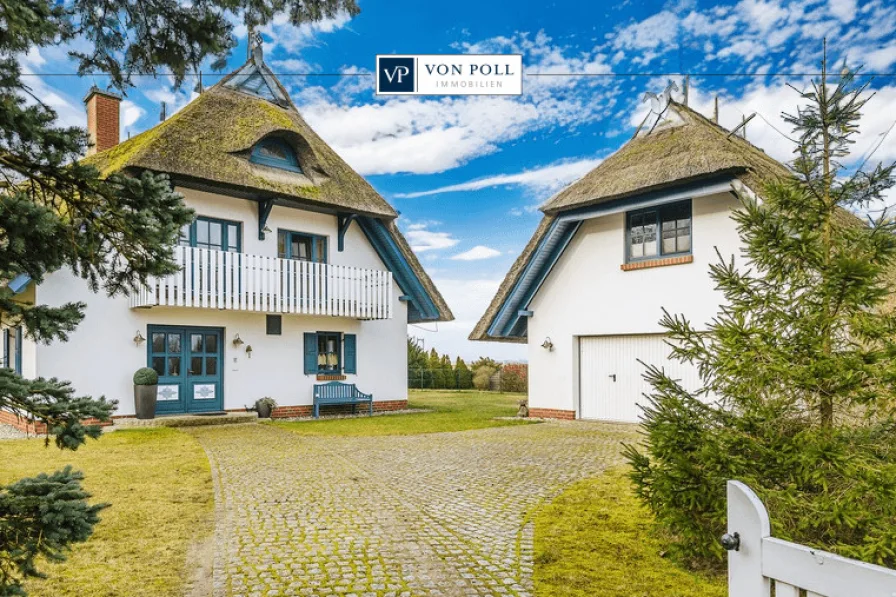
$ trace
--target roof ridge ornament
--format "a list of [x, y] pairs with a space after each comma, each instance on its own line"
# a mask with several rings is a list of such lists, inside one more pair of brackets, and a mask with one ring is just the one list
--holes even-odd
[[650, 112], [642, 124], [643, 125], [652, 120], [653, 122], [649, 129], [645, 134], [649, 134], [661, 123], [666, 121], [666, 114], [672, 101], [672, 93], [680, 91], [677, 83], [670, 78], [666, 87], [660, 95], [649, 91], [644, 93], [642, 97], [642, 103], [649, 101], [651, 106]]
[[264, 63], [263, 54], [263, 39], [262, 35], [254, 30], [250, 31], [248, 42], [250, 47], [251, 60], [257, 65], [260, 66]]

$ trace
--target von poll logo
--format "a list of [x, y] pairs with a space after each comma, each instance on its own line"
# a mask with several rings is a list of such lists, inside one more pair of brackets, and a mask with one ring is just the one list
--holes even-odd
[[381, 95], [522, 95], [522, 55], [377, 55], [376, 94]]

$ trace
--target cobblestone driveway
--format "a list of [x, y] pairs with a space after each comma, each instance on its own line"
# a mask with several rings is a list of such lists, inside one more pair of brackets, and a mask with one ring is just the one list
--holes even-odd
[[569, 483], [597, 473], [619, 461], [619, 441], [633, 438], [631, 427], [580, 422], [570, 423], [553, 422], [537, 425], [404, 437], [304, 437], [267, 425], [196, 428], [193, 432], [208, 453], [215, 477], [216, 521], [214, 595], [293, 595], [416, 596], [530, 595], [532, 591], [532, 525], [526, 519], [531, 509]]

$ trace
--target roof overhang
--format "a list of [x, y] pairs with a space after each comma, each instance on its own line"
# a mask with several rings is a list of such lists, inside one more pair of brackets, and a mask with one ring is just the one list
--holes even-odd
[[510, 291], [487, 330], [487, 340], [519, 341], [526, 338], [528, 317], [534, 314], [529, 304], [542, 286], [583, 222], [587, 220], [690, 198], [691, 199], [733, 191], [734, 178], [726, 176], [637, 195], [572, 210], [559, 214], [525, 266], [519, 278]]
[[408, 316], [408, 323], [417, 323], [441, 320], [441, 315], [434, 299], [428, 293], [423, 283], [401, 251], [389, 230], [381, 220], [369, 217], [359, 217], [356, 221], [384, 264], [392, 273], [407, 302]]

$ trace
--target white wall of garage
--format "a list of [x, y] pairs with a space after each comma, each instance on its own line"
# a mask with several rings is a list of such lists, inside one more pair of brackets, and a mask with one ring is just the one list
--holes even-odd
[[[722, 298], [708, 275], [709, 265], [717, 261], [716, 248], [727, 259], [733, 256], [740, 261], [740, 242], [731, 213], [740, 203], [728, 192], [694, 199], [692, 211], [693, 263], [628, 271], [621, 270], [625, 254], [624, 212], [585, 221], [530, 304], [533, 315], [528, 322], [529, 397], [530, 407], [574, 411], [580, 416], [579, 391], [579, 357], [581, 337], [658, 334], [663, 331], [659, 324], [663, 309], [685, 315], [699, 329], [703, 329], [717, 312]], [[625, 371], [616, 375], [642, 374], [644, 368], [631, 358]], [[554, 346], [553, 352], [541, 347], [546, 337], [550, 337]], [[644, 360], [659, 360], [655, 349]], [[641, 401], [640, 394], [630, 397], [631, 402]]]

